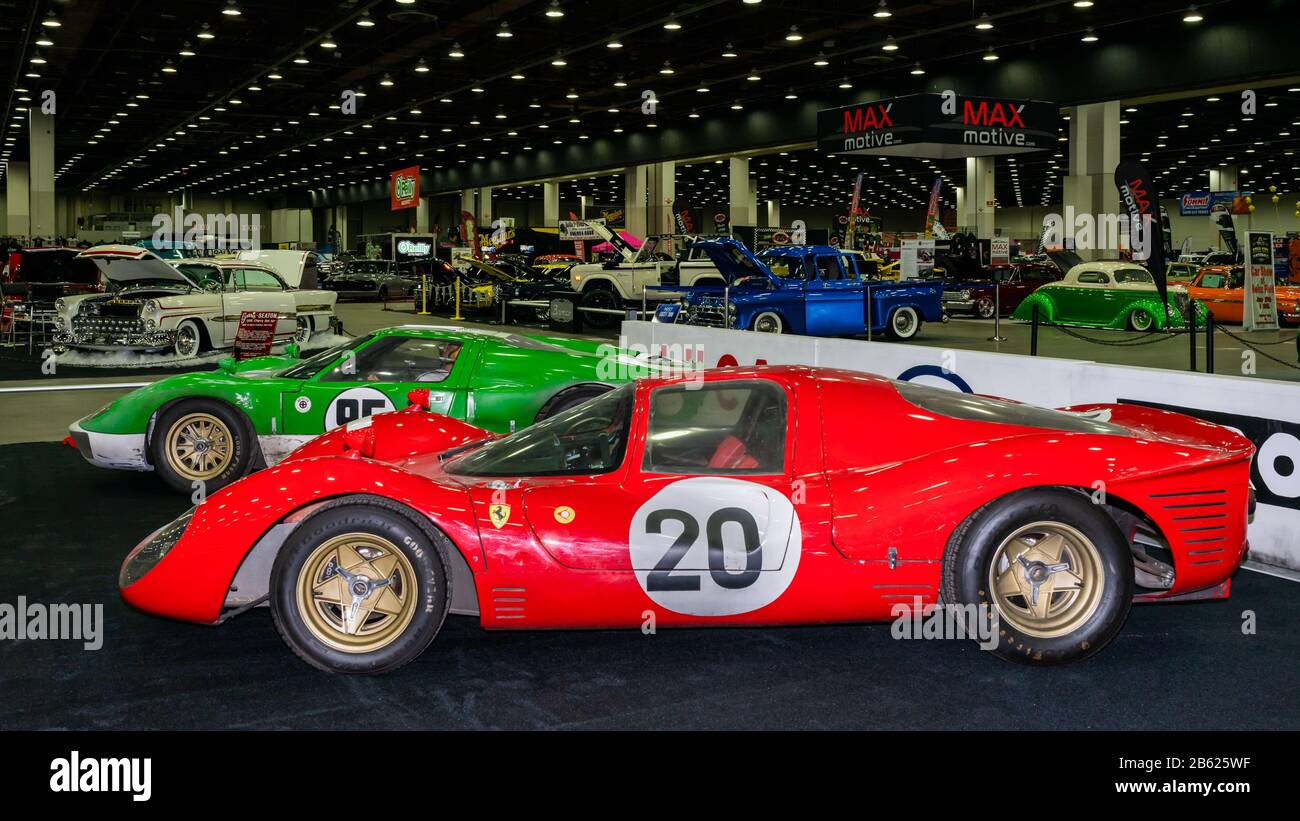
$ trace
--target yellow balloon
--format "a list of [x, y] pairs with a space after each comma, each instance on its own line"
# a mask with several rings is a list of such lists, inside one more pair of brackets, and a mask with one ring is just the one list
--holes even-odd
[[1249, 211], [1250, 213], [1254, 213], [1256, 209], [1257, 208], [1253, 204], [1249, 206]]
[[1251, 196], [1247, 196], [1244, 198], [1244, 202], [1248, 205], [1252, 203], [1252, 198]]
[[1271, 185], [1269, 188], [1270, 192], [1275, 192], [1277, 191], [1277, 187], [1275, 185]]
[[1280, 200], [1280, 196], [1274, 194], [1271, 199], [1274, 204], [1276, 204], [1281, 201]]

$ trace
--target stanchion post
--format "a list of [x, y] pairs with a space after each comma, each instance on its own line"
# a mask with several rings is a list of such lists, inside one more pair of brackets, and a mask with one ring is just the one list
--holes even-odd
[[1198, 369], [1197, 364], [1196, 339], [1197, 337], [1195, 302], [1193, 300], [1189, 305], [1187, 317], [1189, 344], [1189, 370], [1195, 373]]
[[866, 321], [867, 341], [872, 341], [872, 311], [871, 284], [867, 283], [865, 287]]
[[642, 286], [641, 313], [638, 318], [642, 320], [644, 319], [647, 307], [647, 286], [643, 282]]
[[1002, 335], [1000, 331], [1000, 279], [995, 276], [995, 294], [994, 298], [995, 306], [995, 334], [986, 341], [1002, 342], [1007, 341]]
[[1031, 307], [1031, 328], [1030, 351], [1030, 356], [1037, 356], [1039, 323], [1039, 306], [1035, 302]]
[[452, 319], [457, 320], [461, 320], [464, 318], [461, 314], [461, 279], [458, 274], [455, 279], [455, 297], [454, 314]]
[[1215, 319], [1212, 311], [1207, 310], [1206, 325], [1206, 372], [1211, 374], [1215, 373], [1214, 350]]
[[427, 275], [421, 275], [421, 305], [419, 315], [426, 316], [430, 315], [427, 309], [428, 295], [428, 279]]

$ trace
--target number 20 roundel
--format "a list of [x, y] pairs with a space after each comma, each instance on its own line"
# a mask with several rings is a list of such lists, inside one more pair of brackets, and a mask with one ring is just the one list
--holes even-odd
[[639, 508], [630, 525], [629, 540], [633, 570], [642, 588], [657, 605], [674, 612], [698, 616], [730, 616], [754, 611], [776, 601], [786, 590], [795, 576], [801, 553], [801, 528], [792, 503], [785, 494], [759, 483], [730, 478], [700, 477], [681, 480], [666, 486]]

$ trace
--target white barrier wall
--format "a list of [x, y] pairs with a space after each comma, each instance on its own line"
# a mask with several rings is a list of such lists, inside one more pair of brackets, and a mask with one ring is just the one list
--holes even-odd
[[803, 364], [859, 370], [1052, 407], [1089, 403], [1127, 401], [1152, 404], [1193, 415], [1240, 430], [1256, 444], [1257, 453], [1251, 476], [1259, 502], [1255, 522], [1249, 527], [1250, 560], [1300, 571], [1300, 383], [1263, 379], [1100, 364], [1095, 362], [840, 339], [768, 334], [636, 321], [623, 322], [624, 344], [641, 344], [651, 353], [683, 359], [682, 351], [702, 352], [706, 367], [720, 364]]

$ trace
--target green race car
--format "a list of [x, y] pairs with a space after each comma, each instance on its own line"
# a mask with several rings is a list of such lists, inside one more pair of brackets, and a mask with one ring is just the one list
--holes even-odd
[[406, 395], [414, 389], [429, 389], [428, 408], [502, 434], [531, 424], [610, 390], [614, 385], [659, 371], [659, 366], [606, 343], [452, 327], [413, 325], [379, 330], [302, 360], [292, 356], [264, 356], [240, 362], [224, 359], [216, 371], [174, 375], [132, 392], [70, 425], [71, 439], [86, 460], [102, 468], [156, 472], [172, 487], [188, 494], [201, 487], [207, 494], [263, 466], [273, 465], [300, 445], [327, 430], [407, 404]]
[[[1022, 301], [1013, 314], [1013, 319], [1029, 321], [1036, 305], [1039, 319], [1046, 323], [1144, 332], [1185, 327], [1184, 317], [1189, 300], [1185, 286], [1171, 284], [1168, 289], [1169, 304], [1163, 306], [1151, 273], [1134, 263], [1115, 261], [1092, 261], [1073, 265], [1062, 280], [1041, 286]], [[1204, 305], [1196, 303], [1197, 326], [1204, 326], [1207, 314]]]

